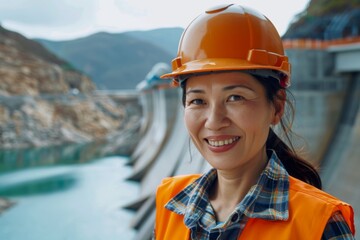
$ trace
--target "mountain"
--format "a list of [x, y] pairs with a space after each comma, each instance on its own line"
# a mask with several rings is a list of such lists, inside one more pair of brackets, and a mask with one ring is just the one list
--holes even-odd
[[298, 39], [305, 38], [309, 39], [328, 40], [349, 37], [360, 36], [360, 0], [311, 0], [304, 11], [295, 16], [292, 22], [283, 37], [283, 39]]
[[139, 82], [143, 80], [146, 75], [156, 63], [161, 62], [170, 63], [176, 54], [178, 42], [182, 32], [182, 28], [169, 28], [165, 29], [157, 29], [149, 31], [136, 31], [120, 33], [111, 33], [101, 32], [82, 38], [65, 41], [51, 41], [43, 39], [34, 39], [62, 58], [70, 62], [77, 68], [89, 75], [100, 89], [134, 89]]
[[156, 46], [164, 49], [173, 56], [176, 56], [177, 53], [179, 40], [184, 29], [180, 28], [159, 28], [161, 29], [157, 29], [148, 31], [134, 31], [126, 32], [125, 34], [142, 40], [147, 41], [155, 45]]

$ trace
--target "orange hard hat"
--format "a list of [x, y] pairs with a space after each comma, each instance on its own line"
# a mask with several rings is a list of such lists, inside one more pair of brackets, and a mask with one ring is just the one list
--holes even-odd
[[276, 29], [270, 20], [262, 14], [249, 8], [234, 4], [226, 4], [208, 10], [194, 19], [184, 31], [180, 39], [177, 57], [172, 60], [172, 72], [161, 76], [163, 78], [173, 78], [175, 85], [182, 79], [191, 74], [221, 71], [244, 70], [269, 70], [277, 74], [280, 84], [284, 87], [290, 86], [290, 64], [286, 55], [285, 57], [282, 41]]

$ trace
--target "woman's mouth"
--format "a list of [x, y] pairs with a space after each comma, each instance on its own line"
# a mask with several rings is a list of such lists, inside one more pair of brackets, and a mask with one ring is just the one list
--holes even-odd
[[209, 145], [216, 147], [232, 144], [234, 142], [239, 140], [241, 138], [239, 137], [234, 137], [232, 138], [220, 140], [212, 140], [206, 139]]
[[221, 152], [226, 151], [233, 147], [240, 138], [241, 137], [237, 136], [235, 137], [231, 137], [219, 140], [211, 139], [205, 139], [208, 144], [210, 148], [210, 150], [217, 152]]

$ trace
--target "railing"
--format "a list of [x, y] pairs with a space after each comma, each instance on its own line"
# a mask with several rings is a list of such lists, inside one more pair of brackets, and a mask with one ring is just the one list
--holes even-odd
[[285, 49], [325, 49], [334, 46], [342, 45], [359, 43], [360, 45], [360, 36], [356, 36], [354, 37], [350, 37], [338, 39], [328, 40], [305, 39], [287, 39], [283, 40], [283, 45]]

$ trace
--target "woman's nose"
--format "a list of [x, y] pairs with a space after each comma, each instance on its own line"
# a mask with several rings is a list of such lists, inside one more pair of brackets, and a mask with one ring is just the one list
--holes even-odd
[[230, 125], [230, 120], [227, 115], [227, 112], [225, 107], [221, 105], [213, 105], [209, 107], [207, 112], [206, 115], [205, 128], [212, 130], [217, 130], [221, 129]]

